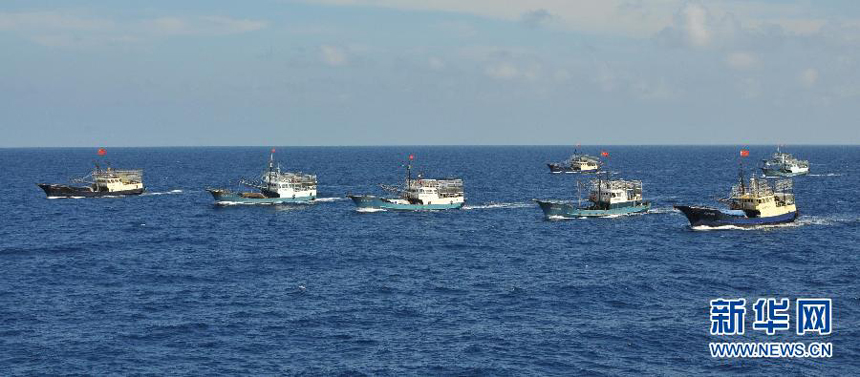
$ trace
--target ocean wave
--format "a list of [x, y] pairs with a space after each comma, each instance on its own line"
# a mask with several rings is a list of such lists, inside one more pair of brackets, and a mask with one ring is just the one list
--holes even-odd
[[647, 211], [647, 213], [654, 214], [659, 214], [676, 213], [681, 212], [672, 207], [660, 207], [658, 208], [653, 208]]
[[710, 231], [733, 230], [754, 230], [754, 227], [742, 227], [731, 225], [727, 225], [715, 227], [709, 226], [705, 226], [694, 226], [689, 229], [696, 231]]
[[357, 207], [356, 212], [367, 213], [379, 212], [386, 211], [385, 209], [379, 208], [358, 208]]
[[839, 177], [844, 175], [845, 174], [837, 173], [828, 173], [824, 174], [808, 174], [808, 176], [813, 177]]
[[498, 203], [490, 202], [490, 203], [479, 205], [466, 205], [461, 208], [465, 210], [482, 209], [498, 209], [525, 208], [532, 207], [535, 205], [532, 203], [521, 202], [507, 203]]
[[140, 196], [147, 196], [162, 195], [166, 195], [183, 193], [183, 190], [177, 189], [168, 191], [160, 192], [145, 192]]
[[332, 202], [346, 200], [349, 198], [341, 197], [325, 197], [323, 198], [317, 198], [313, 201], [318, 202]]
[[281, 203], [263, 202], [249, 202], [229, 201], [218, 201], [214, 204], [221, 206], [225, 206], [246, 205], [272, 205], [279, 204]]

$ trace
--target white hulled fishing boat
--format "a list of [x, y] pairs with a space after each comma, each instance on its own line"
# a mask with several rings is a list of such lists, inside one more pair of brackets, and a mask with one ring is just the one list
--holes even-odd
[[384, 190], [397, 194], [394, 198], [383, 198], [370, 195], [348, 195], [360, 210], [403, 210], [408, 211], [458, 209], [464, 205], [465, 199], [462, 179], [455, 178], [437, 179], [423, 178], [420, 174], [417, 179], [413, 179], [411, 174], [413, 155], [410, 155], [406, 166], [407, 172], [405, 184], [403, 187], [380, 185]]
[[800, 160], [787, 153], [781, 152], [778, 145], [776, 152], [769, 159], [763, 160], [761, 169], [764, 175], [770, 177], [791, 177], [808, 174], [809, 172], [809, 162], [805, 160]]
[[272, 149], [267, 170], [263, 172], [260, 179], [255, 181], [241, 180], [240, 183], [246, 187], [255, 188], [259, 192], [235, 192], [225, 189], [207, 189], [219, 204], [231, 204], [235, 203], [252, 204], [310, 203], [317, 198], [317, 175], [307, 174], [299, 172], [281, 172], [280, 164], [276, 164], [273, 158], [276, 149]]

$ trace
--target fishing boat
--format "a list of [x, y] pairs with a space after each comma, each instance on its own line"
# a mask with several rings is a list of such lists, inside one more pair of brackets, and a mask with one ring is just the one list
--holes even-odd
[[554, 163], [547, 163], [551, 173], [555, 174], [566, 173], [579, 173], [596, 172], [600, 166], [598, 158], [584, 154], [580, 154], [576, 149], [573, 155], [566, 161]]
[[772, 185], [765, 179], [758, 179], [752, 176], [746, 185], [742, 172], [739, 176], [738, 184], [733, 186], [729, 198], [721, 201], [728, 202], [728, 210], [702, 206], [674, 206], [686, 216], [692, 227], [722, 227], [727, 226], [748, 227], [789, 223], [795, 221], [799, 214], [796, 208], [795, 199], [792, 189], [792, 181], [788, 179], [778, 180]]
[[390, 210], [413, 211], [459, 209], [464, 205], [465, 199], [462, 179], [457, 178], [437, 179], [424, 178], [419, 174], [417, 179], [413, 179], [411, 171], [414, 155], [410, 155], [406, 167], [406, 178], [404, 187], [380, 185], [384, 190], [397, 194], [397, 197], [379, 197], [371, 195], [347, 195], [353, 201], [359, 210]]
[[97, 165], [91, 173], [84, 177], [72, 180], [72, 183], [85, 184], [83, 185], [44, 184], [44, 183], [37, 184], [46, 194], [48, 198], [98, 197], [107, 196], [121, 196], [138, 195], [143, 193], [145, 189], [142, 180], [143, 170], [119, 170], [108, 167], [103, 169]]
[[[642, 182], [637, 180], [612, 180], [599, 178], [591, 181], [588, 203], [584, 206], [581, 199], [576, 203], [568, 201], [540, 200], [535, 200], [548, 218], [606, 217], [646, 212], [650, 209], [651, 203], [643, 200], [642, 191]], [[581, 184], [576, 184], [581, 191]]]
[[800, 160], [787, 153], [781, 152], [778, 145], [776, 152], [768, 159], [763, 160], [762, 163], [761, 169], [764, 175], [768, 177], [791, 177], [808, 174], [809, 172], [809, 162], [805, 160]]
[[255, 181], [241, 180], [239, 184], [259, 190], [255, 192], [233, 192], [227, 189], [211, 188], [206, 190], [214, 197], [216, 204], [276, 204], [299, 203], [310, 203], [316, 199], [317, 193], [317, 175], [306, 174], [299, 172], [282, 172], [279, 163], [275, 164], [274, 157], [275, 149], [272, 149], [267, 169], [261, 175], [260, 179]]
[[[41, 183], [37, 184], [45, 193], [48, 198], [82, 198], [112, 196], [122, 196], [139, 195], [143, 193], [145, 189], [142, 179], [143, 170], [120, 170], [109, 167], [102, 169], [97, 162], [94, 169], [86, 176], [72, 180], [71, 185], [59, 184], [49, 184]], [[97, 151], [98, 156], [106, 156], [106, 150], [100, 147]]]

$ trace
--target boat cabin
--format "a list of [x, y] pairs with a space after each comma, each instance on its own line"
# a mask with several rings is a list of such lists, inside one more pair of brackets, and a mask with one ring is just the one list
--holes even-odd
[[609, 181], [605, 180], [593, 180], [589, 200], [598, 207], [607, 209], [642, 204], [642, 185], [641, 181], [614, 180]]

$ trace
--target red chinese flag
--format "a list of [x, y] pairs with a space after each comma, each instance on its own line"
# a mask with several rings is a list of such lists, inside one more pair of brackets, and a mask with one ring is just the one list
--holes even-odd
[[408, 159], [411, 160], [409, 161], [414, 160], [414, 155], [410, 154], [408, 157]]
[[276, 149], [274, 148], [272, 148], [271, 151], [271, 153], [275, 153]]
[[609, 152], [605, 151], [602, 151], [601, 154], [602, 157], [609, 157]]
[[98, 155], [101, 156], [107, 155], [106, 154], [106, 150], [103, 148], [99, 148], [97, 152]]
[[748, 157], [749, 155], [749, 151], [747, 150], [741, 150], [740, 152], [740, 156], [743, 157]]

